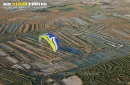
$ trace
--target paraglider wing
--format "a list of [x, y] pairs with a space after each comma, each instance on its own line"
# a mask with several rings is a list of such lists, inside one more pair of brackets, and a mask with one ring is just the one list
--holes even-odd
[[40, 42], [44, 39], [45, 40], [50, 44], [53, 49], [54, 53], [55, 52], [59, 50], [59, 45], [60, 47], [58, 39], [57, 40], [57, 36], [56, 38], [52, 33], [46, 33], [48, 34], [40, 35], [38, 38]]

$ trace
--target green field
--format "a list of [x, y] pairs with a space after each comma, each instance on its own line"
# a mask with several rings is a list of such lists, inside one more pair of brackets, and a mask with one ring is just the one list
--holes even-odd
[[50, 12], [46, 9], [37, 9], [39, 10], [35, 10], [35, 12]]
[[67, 11], [65, 12], [70, 11], [76, 9], [71, 7], [65, 6], [55, 6], [57, 7], [52, 7], [48, 8], [48, 10], [52, 10], [56, 9], [62, 11]]
[[70, 11], [76, 9], [74, 8], [66, 7], [63, 7], [59, 8], [59, 10], [64, 11]]
[[[102, 8], [98, 6], [95, 6], [91, 5], [93, 6], [89, 5], [84, 5], [80, 4], [80, 8], [82, 8], [87, 11], [93, 12], [100, 11], [104, 11], [104, 9], [102, 9]], [[71, 5], [69, 5], [67, 6], [57, 6], [49, 7], [48, 10], [52, 10], [56, 9], [62, 11], [67, 11], [65, 12], [70, 11], [75, 9], [77, 9], [73, 7], [74, 5], [69, 6]]]
[[82, 8], [86, 10], [91, 12], [100, 11], [104, 11], [104, 9], [103, 9], [98, 6], [95, 6], [85, 5], [83, 6], [79, 6]]

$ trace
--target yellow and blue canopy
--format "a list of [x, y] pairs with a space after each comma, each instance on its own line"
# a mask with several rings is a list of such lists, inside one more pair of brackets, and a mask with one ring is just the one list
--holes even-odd
[[54, 52], [58, 51], [60, 46], [59, 43], [58, 38], [56, 37], [51, 33], [46, 33], [48, 34], [40, 35], [38, 38], [39, 41], [41, 42], [43, 39], [47, 41], [51, 46]]

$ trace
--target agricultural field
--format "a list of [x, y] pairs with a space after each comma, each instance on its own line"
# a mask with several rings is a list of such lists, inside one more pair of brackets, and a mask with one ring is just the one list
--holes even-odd
[[[83, 85], [92, 85], [90, 84], [103, 85], [101, 84], [106, 85], [118, 85], [116, 84], [126, 85], [128, 84], [130, 80], [130, 76], [129, 74], [130, 70], [129, 65], [130, 67], [130, 57], [128, 56], [121, 58], [108, 61], [109, 62], [102, 63], [98, 65], [84, 69], [79, 70], [74, 72], [68, 71], [70, 72], [64, 72], [60, 74], [54, 74], [51, 76], [49, 76], [42, 80], [43, 82], [43, 84], [50, 84], [45, 80], [50, 79], [54, 79], [53, 81], [57, 82], [61, 82], [62, 84], [62, 81], [60, 81], [64, 78], [68, 78], [70, 76], [74, 76], [74, 75], [79, 77], [82, 81]], [[57, 77], [57, 79], [54, 78]]]
[[112, 60], [105, 63], [100, 64], [95, 66], [91, 68], [86, 68], [88, 69], [81, 70], [75, 73], [77, 76], [81, 78], [84, 84], [83, 85], [97, 84], [98, 85], [102, 84], [105, 85], [115, 85], [119, 84], [123, 85], [127, 85], [130, 80], [130, 74], [129, 76], [130, 71], [130, 67], [129, 69], [130, 63], [130, 58], [129, 56], [125, 56], [127, 57]]
[[[50, 85], [57, 84], [64, 85], [62, 79], [68, 79], [73, 76], [77, 78], [82, 80], [83, 85], [127, 85], [130, 81], [130, 42], [130, 27], [129, 20], [127, 12], [129, 9], [128, 7], [125, 11], [126, 6], [122, 4], [122, 0], [115, 2], [108, 3], [110, 2], [99, 4], [94, 4], [81, 2], [63, 3], [61, 5], [51, 6], [45, 9], [29, 10], [25, 11], [13, 10], [7, 10], [1, 9], [0, 16], [0, 84], [5, 85]], [[41, 35], [45, 35], [46, 33], [50, 33], [55, 35], [58, 40], [60, 44], [60, 49], [56, 52], [53, 51], [49, 43], [48, 43], [42, 38], [43, 42], [39, 41], [38, 38]], [[106, 6], [107, 3], [108, 7], [106, 9], [101, 7]], [[51, 79], [51, 84], [46, 80]], [[116, 7], [110, 8], [115, 5]]]
[[95, 12], [99, 11], [104, 12], [105, 10], [100, 7], [96, 6], [90, 6], [92, 5], [88, 6], [90, 5], [86, 5], [82, 6], [79, 6], [85, 10], [89, 11], [90, 12]]
[[74, 10], [76, 9], [71, 7], [65, 6], [60, 6], [62, 7], [58, 7], [48, 8], [48, 10], [53, 10], [57, 9], [58, 10], [67, 12], [70, 11]]
[[[32, 81], [35, 81], [35, 78], [32, 78], [28, 76], [24, 75], [20, 73], [9, 70], [6, 69], [2, 70], [1, 68], [0, 73], [1, 74], [0, 77], [1, 81], [6, 85], [11, 85], [9, 84], [14, 85], [21, 85], [19, 84], [26, 85], [32, 85]], [[14, 82], [15, 82], [15, 83], [14, 84]]]

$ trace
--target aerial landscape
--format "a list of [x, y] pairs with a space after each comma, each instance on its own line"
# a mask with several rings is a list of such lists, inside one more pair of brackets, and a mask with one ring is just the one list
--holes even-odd
[[[130, 0], [0, 0], [0, 85], [130, 85]], [[11, 3], [16, 2], [39, 3], [45, 3], [43, 7], [41, 5], [37, 6], [5, 6], [4, 3]]]

